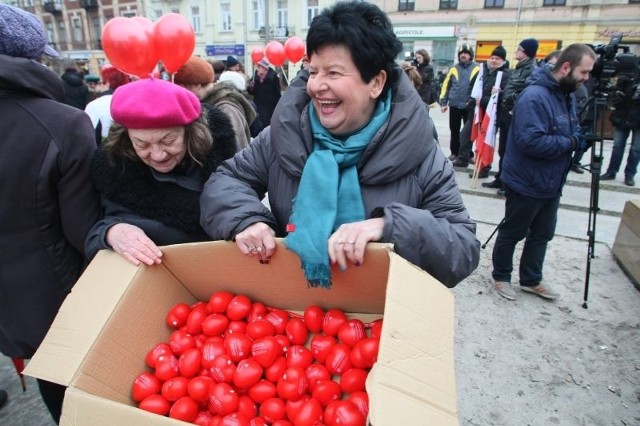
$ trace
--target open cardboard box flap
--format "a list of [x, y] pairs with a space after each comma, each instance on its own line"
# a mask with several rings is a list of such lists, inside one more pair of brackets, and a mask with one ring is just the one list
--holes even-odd
[[130, 395], [132, 380], [145, 369], [144, 356], [156, 343], [167, 340], [170, 332], [164, 321], [167, 312], [178, 302], [192, 303], [198, 300], [207, 300], [214, 291], [225, 290], [246, 295], [267, 305], [300, 312], [311, 303], [326, 308], [339, 308], [362, 318], [380, 317], [384, 313], [384, 324], [378, 361], [366, 382], [370, 400], [370, 422], [374, 425], [422, 424], [457, 425], [455, 376], [453, 347], [454, 319], [453, 296], [450, 290], [426, 273], [395, 254], [385, 244], [369, 244], [363, 265], [341, 272], [336, 268], [332, 271], [333, 283], [331, 290], [308, 287], [297, 256], [280, 243], [269, 265], [264, 265], [240, 253], [234, 243], [217, 241], [163, 247], [163, 261], [161, 265], [135, 267], [112, 251], [100, 251], [66, 299], [45, 339], [25, 369], [25, 374], [69, 386], [65, 400], [61, 425], [114, 424], [114, 420], [139, 423], [176, 424], [175, 420], [164, 418], [134, 408]]

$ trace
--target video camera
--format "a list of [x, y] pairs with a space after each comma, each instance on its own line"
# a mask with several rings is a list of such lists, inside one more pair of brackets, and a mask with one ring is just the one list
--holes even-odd
[[605, 45], [600, 44], [591, 46], [598, 56], [591, 75], [597, 80], [596, 91], [606, 95], [615, 89], [615, 82], [614, 77], [626, 76], [632, 81], [636, 80], [639, 70], [638, 56], [631, 52], [629, 46], [621, 45], [622, 39], [622, 34], [618, 33], [611, 37], [609, 44]]

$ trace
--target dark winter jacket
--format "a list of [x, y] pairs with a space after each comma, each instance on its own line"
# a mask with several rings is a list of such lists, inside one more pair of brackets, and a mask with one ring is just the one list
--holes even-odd
[[0, 352], [7, 356], [30, 358], [43, 339], [60, 306], [86, 265], [83, 249], [86, 234], [100, 216], [99, 197], [89, 182], [89, 166], [96, 147], [93, 128], [89, 118], [84, 112], [64, 104], [64, 93], [60, 77], [36, 61], [0, 55]]
[[65, 98], [64, 102], [79, 109], [84, 110], [89, 101], [91, 100], [89, 90], [84, 81], [83, 75], [79, 72], [66, 71], [61, 77], [64, 85]]
[[560, 195], [568, 172], [574, 148], [571, 137], [579, 128], [573, 93], [568, 93], [563, 90], [549, 71], [545, 70], [543, 74], [522, 92], [517, 99], [509, 132], [509, 147], [506, 151], [503, 163], [502, 181], [512, 190], [533, 198], [552, 198]]
[[109, 164], [103, 148], [97, 151], [91, 166], [91, 179], [101, 196], [105, 217], [92, 228], [87, 238], [86, 245], [87, 256], [91, 258], [101, 249], [110, 248], [106, 242], [106, 234], [109, 228], [118, 223], [125, 223], [137, 226], [158, 246], [208, 240], [207, 236], [200, 225], [199, 197], [204, 183], [220, 163], [235, 154], [235, 135], [226, 115], [211, 105], [208, 117], [211, 127], [215, 130], [214, 141], [203, 167], [193, 163], [188, 154], [182, 163], [169, 173], [159, 173], [139, 160], [121, 160], [115, 167]]
[[440, 106], [447, 106], [462, 109], [466, 109], [470, 91], [470, 81], [476, 76], [480, 69], [478, 65], [474, 62], [470, 62], [465, 64], [458, 63], [449, 70], [442, 85], [439, 102]]
[[492, 90], [495, 85], [498, 72], [502, 71], [502, 74], [500, 86], [501, 90], [498, 95], [498, 105], [500, 102], [504, 91], [509, 82], [510, 74], [506, 61], [502, 66], [492, 71], [486, 64], [482, 64], [484, 68], [483, 73], [483, 77], [482, 96], [480, 102], [481, 108], [486, 109], [492, 95]]
[[[393, 98], [389, 118], [367, 147], [357, 167], [367, 219], [383, 209], [385, 224], [381, 241], [394, 243], [396, 253], [424, 269], [446, 285], [452, 287], [465, 278], [476, 268], [479, 260], [479, 243], [475, 235], [475, 224], [470, 218], [459, 193], [452, 166], [433, 138], [432, 121], [414, 112], [426, 108], [407, 76], [398, 67], [394, 72]], [[223, 163], [206, 184], [201, 199], [202, 225], [212, 238], [229, 240], [252, 223], [264, 222], [274, 229], [278, 238], [284, 236], [304, 166], [312, 150], [312, 139], [308, 115], [309, 98], [306, 92], [307, 71], [294, 78], [277, 107], [272, 123], [252, 143], [249, 148], [240, 152], [232, 159]], [[270, 209], [260, 201], [268, 191]]]
[[531, 58], [527, 58], [518, 62], [515, 69], [510, 73], [509, 83], [505, 88], [502, 100], [502, 106], [504, 111], [508, 112], [512, 111], [516, 100], [519, 94], [524, 90], [527, 85], [527, 80], [532, 74], [537, 67], [535, 60]]
[[615, 108], [610, 117], [611, 123], [617, 128], [628, 130], [636, 130], [640, 129], [640, 83], [635, 83], [626, 77], [619, 77], [616, 86], [612, 102]]
[[432, 103], [437, 102], [438, 95], [435, 93], [434, 76], [434, 70], [432, 66], [428, 63], [419, 63], [416, 67], [421, 77], [422, 82], [420, 87], [418, 88], [418, 92], [423, 102], [429, 105]]
[[270, 125], [271, 119], [276, 106], [281, 97], [280, 81], [276, 72], [269, 68], [264, 80], [261, 81], [256, 72], [249, 87], [249, 93], [253, 95], [253, 99], [256, 105], [257, 111], [261, 121], [265, 127]]

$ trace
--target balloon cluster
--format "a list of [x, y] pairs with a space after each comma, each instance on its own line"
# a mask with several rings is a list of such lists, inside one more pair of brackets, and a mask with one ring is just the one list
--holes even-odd
[[122, 72], [144, 78], [149, 76], [157, 65], [158, 61], [162, 62], [167, 72], [173, 75], [186, 62], [193, 53], [195, 45], [195, 34], [188, 20], [184, 16], [174, 13], [169, 13], [161, 17], [154, 23], [146, 18], [137, 16], [132, 18], [116, 17], [108, 21], [102, 30], [102, 46], [107, 57], [112, 64]]
[[307, 306], [302, 314], [269, 307], [246, 296], [225, 291], [213, 293], [208, 302], [197, 302], [191, 305], [177, 303], [167, 314], [166, 323], [173, 331], [167, 341], [157, 343], [145, 356], [145, 363], [151, 369], [138, 375], [132, 385], [132, 397], [140, 409], [199, 425], [236, 426], [288, 425], [293, 426], [364, 426], [369, 410], [365, 384], [369, 371], [377, 360], [382, 324], [382, 318], [368, 323], [349, 317], [339, 309], [324, 310], [316, 305]]
[[251, 50], [251, 57], [253, 62], [258, 63], [264, 56], [273, 66], [282, 66], [287, 59], [293, 63], [300, 61], [305, 54], [305, 46], [304, 41], [300, 38], [296, 36], [287, 39], [284, 45], [278, 41], [272, 41], [268, 43], [264, 49], [260, 47], [256, 47]]

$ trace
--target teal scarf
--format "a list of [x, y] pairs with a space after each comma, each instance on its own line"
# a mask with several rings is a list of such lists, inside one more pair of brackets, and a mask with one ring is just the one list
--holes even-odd
[[300, 257], [305, 275], [311, 287], [322, 287], [329, 288], [331, 284], [331, 276], [327, 243], [330, 236], [341, 224], [365, 220], [365, 212], [356, 165], [360, 160], [365, 149], [386, 120], [390, 112], [391, 96], [390, 90], [385, 100], [379, 102], [370, 121], [366, 126], [342, 140], [334, 137], [321, 124], [312, 103], [309, 104], [308, 112], [314, 142], [313, 150], [304, 167], [298, 191], [293, 203], [293, 210], [290, 220], [293, 229], [284, 240], [286, 246]]

